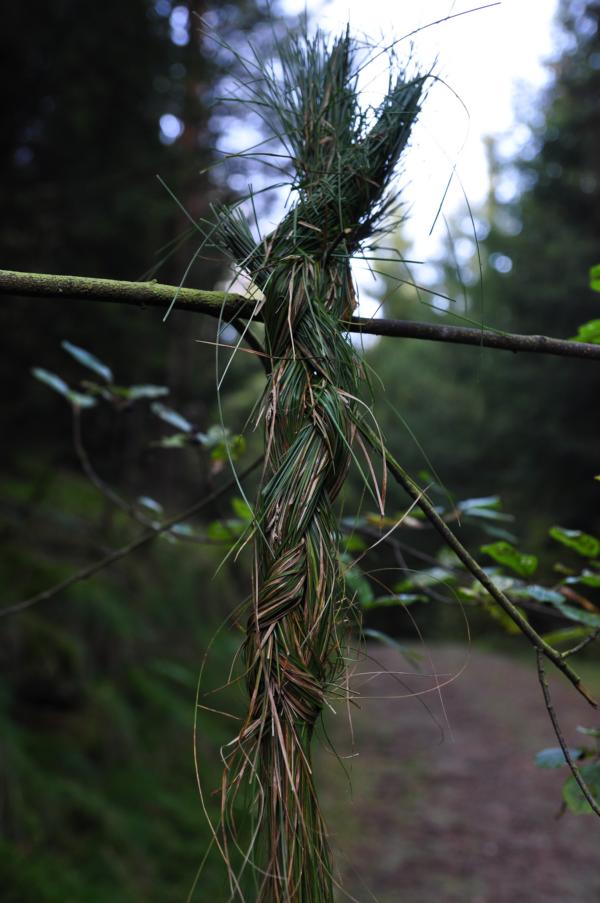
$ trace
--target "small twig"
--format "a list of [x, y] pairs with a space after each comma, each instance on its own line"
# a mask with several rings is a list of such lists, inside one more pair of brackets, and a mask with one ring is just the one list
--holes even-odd
[[[391, 536], [385, 536], [383, 539], [384, 544], [391, 548], [398, 567], [407, 574], [415, 569], [409, 567], [402, 550], [405, 550], [419, 558], [419, 557], [426, 558], [435, 565], [442, 567], [450, 574], [459, 572], [455, 569], [452, 569], [446, 565], [441, 565], [433, 556], [420, 555], [419, 551], [406, 544], [402, 543]], [[419, 587], [419, 592], [435, 601], [446, 603], [447, 599], [442, 594], [437, 592], [430, 587]], [[360, 527], [357, 531], [370, 538], [378, 539], [381, 535], [374, 529]]]
[[247, 476], [258, 467], [262, 459], [258, 459], [238, 475], [219, 488], [187, 508], [163, 522], [160, 526], [151, 528], [126, 545], [119, 548], [60, 582], [28, 599], [0, 610], [0, 616], [5, 616], [21, 612], [41, 602], [49, 600], [65, 589], [94, 575], [101, 570], [154, 540], [158, 536], [168, 531], [175, 525], [186, 520], [239, 484], [239, 481]]
[[570, 649], [563, 652], [562, 654], [565, 659], [581, 651], [597, 639], [600, 634], [600, 627], [598, 627], [579, 643]]
[[561, 730], [553, 703], [543, 663], [543, 652], [540, 648], [536, 649], [538, 677], [543, 693], [546, 708], [552, 723], [555, 734], [572, 775], [593, 812], [600, 818], [600, 807], [594, 798], [580, 772], [573, 760]]
[[[151, 529], [156, 529], [156, 523], [137, 510], [136, 506], [121, 496], [107, 483], [103, 479], [95, 469], [83, 441], [81, 422], [81, 410], [74, 405], [73, 410], [73, 437], [74, 447], [79, 461], [85, 474], [96, 489], [116, 507], [137, 523]], [[174, 533], [170, 534], [178, 541], [200, 544], [213, 544], [206, 537]]]
[[[49, 299], [120, 303], [142, 307], [168, 308], [175, 298], [174, 308], [217, 317], [228, 316], [246, 318], [253, 316], [256, 307], [253, 300], [235, 293], [210, 291], [166, 285], [155, 282], [133, 282], [64, 275], [42, 274], [0, 270], [0, 294], [24, 297], [43, 297]], [[541, 335], [520, 335], [491, 330], [453, 326], [404, 320], [353, 317], [345, 326], [352, 332], [381, 336], [408, 338], [512, 351], [552, 355], [600, 361], [600, 345], [553, 338]]]
[[77, 457], [84, 473], [96, 489], [116, 507], [142, 526], [154, 529], [153, 523], [143, 515], [138, 512], [133, 504], [123, 498], [113, 490], [111, 486], [103, 480], [93, 466], [83, 440], [80, 409], [75, 404], [72, 409], [73, 415], [73, 443]]
[[534, 629], [520, 611], [494, 583], [462, 544], [440, 516], [419, 487], [395, 459], [388, 450], [383, 448], [377, 435], [365, 423], [358, 423], [358, 427], [374, 449], [380, 454], [383, 450], [389, 470], [397, 481], [416, 502], [436, 530], [463, 563], [465, 567], [486, 590], [518, 627], [536, 649], [541, 651], [567, 678], [592, 706], [597, 707], [597, 703], [582, 683], [581, 679], [565, 660], [564, 656], [545, 641]]

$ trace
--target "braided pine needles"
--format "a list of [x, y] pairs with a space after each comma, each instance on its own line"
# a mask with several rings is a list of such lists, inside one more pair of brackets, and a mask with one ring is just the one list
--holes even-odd
[[[295, 173], [296, 202], [278, 227], [258, 244], [237, 207], [218, 214], [217, 241], [263, 292], [262, 312], [270, 371], [261, 409], [265, 434], [265, 466], [255, 511], [253, 591], [243, 654], [250, 707], [238, 735], [226, 750], [223, 789], [222, 848], [228, 860], [237, 840], [233, 810], [241, 800], [253, 811], [256, 826], [249, 854], [256, 879], [256, 899], [262, 903], [333, 903], [333, 882], [327, 837], [319, 807], [311, 765], [311, 738], [327, 698], [343, 669], [343, 641], [351, 611], [338, 556], [339, 538], [334, 505], [354, 456], [353, 443], [365, 450], [355, 432], [362, 415], [358, 398], [363, 366], [343, 327], [356, 307], [349, 260], [393, 205], [386, 192], [417, 115], [426, 76], [396, 78], [378, 110], [364, 111], [358, 104], [356, 48], [348, 32], [329, 46], [323, 36], [295, 38], [281, 51], [279, 76], [261, 69], [250, 99], [287, 148]], [[244, 898], [237, 877], [231, 873], [232, 897]]]

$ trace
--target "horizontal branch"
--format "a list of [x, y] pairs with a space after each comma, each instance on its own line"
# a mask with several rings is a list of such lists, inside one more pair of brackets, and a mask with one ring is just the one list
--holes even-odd
[[[142, 307], [154, 307], [165, 311], [174, 300], [173, 308], [225, 318], [251, 316], [255, 306], [253, 301], [239, 294], [178, 287], [155, 282], [133, 282], [83, 277], [28, 273], [0, 270], [0, 294], [66, 300], [121, 303]], [[558, 339], [540, 335], [520, 335], [466, 327], [460, 327], [395, 319], [354, 317], [347, 325], [350, 332], [381, 336], [409, 338], [490, 348], [516, 352], [526, 352], [600, 361], [600, 345]]]
[[0, 270], [0, 293], [28, 297], [41, 297], [58, 300], [65, 300], [120, 303], [144, 308], [151, 307], [167, 310], [175, 298], [174, 308], [211, 315], [218, 317], [222, 310], [224, 315], [250, 316], [254, 307], [253, 303], [239, 294], [186, 288], [161, 284], [155, 281], [143, 282], [133, 282], [86, 277], [30, 273]]
[[542, 335], [523, 335], [471, 328], [393, 319], [367, 319], [354, 317], [350, 328], [352, 332], [362, 331], [371, 335], [411, 338], [447, 343], [476, 346], [516, 352], [524, 352], [596, 360], [600, 360], [600, 344], [585, 343], [553, 338]]

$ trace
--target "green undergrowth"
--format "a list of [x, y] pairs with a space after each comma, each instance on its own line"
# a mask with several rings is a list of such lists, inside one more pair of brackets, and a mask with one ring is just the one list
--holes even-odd
[[[0, 819], [1, 823], [0, 876], [3, 903], [90, 903], [185, 900], [211, 838], [196, 789], [193, 756], [193, 723], [197, 678], [203, 653], [235, 594], [226, 569], [211, 580], [222, 553], [216, 548], [176, 544], [160, 539], [99, 575], [2, 622], [1, 653], [3, 677], [0, 694]], [[80, 478], [63, 473], [44, 484], [24, 481], [1, 486], [3, 550], [0, 577], [4, 588], [2, 608], [44, 589], [136, 534], [142, 528], [126, 525], [121, 518], [107, 519], [104, 501]], [[214, 817], [218, 808], [212, 792], [220, 782], [219, 746], [230, 738], [227, 721], [202, 711], [197, 736], [208, 807]], [[226, 890], [218, 856], [213, 849], [199, 879], [193, 900], [225, 899]], [[229, 629], [218, 636], [209, 661], [210, 683], [224, 682], [236, 646]]]

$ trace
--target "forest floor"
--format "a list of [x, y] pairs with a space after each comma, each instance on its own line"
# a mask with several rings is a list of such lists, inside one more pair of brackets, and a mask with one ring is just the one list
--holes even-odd
[[[362, 686], [361, 694], [375, 697], [352, 709], [354, 745], [342, 707], [328, 725], [340, 756], [349, 756], [343, 763], [350, 771], [350, 785], [337, 759], [324, 750], [319, 759], [319, 782], [338, 867], [345, 890], [337, 899], [372, 903], [595, 903], [600, 900], [600, 823], [592, 816], [576, 816], [568, 812], [558, 819], [565, 769], [538, 769], [532, 760], [539, 749], [557, 745], [543, 702], [534, 666], [522, 658], [450, 646], [432, 646], [420, 664], [423, 673], [437, 672], [437, 682], [449, 681], [441, 691], [410, 698], [417, 686], [433, 686], [436, 681], [427, 676], [406, 676], [412, 667], [393, 649], [371, 646], [368, 650], [378, 661], [361, 661], [357, 671], [403, 671], [403, 675], [375, 677]], [[552, 674], [551, 685], [567, 741], [573, 746], [585, 739], [575, 732], [576, 725], [597, 726], [598, 717], [565, 680]], [[600, 677], [596, 671], [588, 679], [597, 696], [600, 689]], [[355, 687], [368, 679], [356, 676]]]

